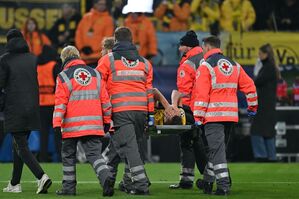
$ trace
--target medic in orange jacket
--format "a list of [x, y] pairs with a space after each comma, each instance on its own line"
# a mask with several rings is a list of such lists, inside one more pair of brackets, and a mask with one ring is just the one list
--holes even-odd
[[231, 60], [223, 55], [220, 49], [214, 48], [206, 53], [204, 56], [205, 63], [204, 61], [198, 70], [196, 84], [194, 108], [194, 113], [195, 121], [199, 121], [204, 124], [210, 122], [238, 122], [238, 110], [237, 89], [246, 94], [249, 111], [256, 112], [258, 104], [257, 97], [256, 88], [252, 79], [250, 78], [239, 64]]
[[[133, 44], [129, 43], [116, 43], [111, 53], [109, 53], [100, 59], [98, 65], [97, 70], [101, 73], [103, 78], [107, 83], [107, 89], [109, 94], [111, 98], [112, 108], [112, 112], [131, 111], [133, 110], [144, 111], [151, 113], [155, 112], [154, 111], [154, 102], [152, 89], [153, 71], [152, 66], [149, 61], [144, 58], [139, 56], [136, 48]], [[121, 55], [122, 52], [125, 55]], [[130, 55], [132, 58], [131, 60]]]
[[84, 61], [78, 59], [74, 59], [67, 62], [67, 63], [62, 72], [57, 76], [57, 85], [55, 95], [55, 108], [53, 116], [53, 127], [61, 127], [62, 134], [62, 138], [71, 138], [92, 135], [97, 135], [99, 136], [104, 135], [103, 124], [109, 124], [111, 121], [111, 105], [104, 81], [102, 81], [99, 73], [86, 65]]
[[191, 98], [196, 78], [196, 70], [200, 64], [203, 60], [203, 52], [202, 48], [198, 46], [193, 48], [186, 53], [182, 58], [180, 62], [180, 65], [177, 70], [177, 85], [178, 91], [184, 94], [184, 96], [182, 100], [183, 105], [187, 105], [187, 106], [191, 107], [192, 103], [191, 102]]

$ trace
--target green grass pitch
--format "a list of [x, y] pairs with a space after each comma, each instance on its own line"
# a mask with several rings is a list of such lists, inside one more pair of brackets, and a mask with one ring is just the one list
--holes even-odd
[[[271, 199], [275, 198], [280, 199], [299, 199], [299, 164], [295, 163], [291, 164], [275, 163], [264, 164], [248, 163], [231, 163], [229, 165], [233, 182], [232, 191], [228, 198], [237, 199]], [[222, 196], [211, 196], [205, 195], [195, 187], [190, 190], [172, 190], [168, 189], [169, 185], [178, 181], [178, 176], [180, 168], [179, 164], [171, 163], [158, 163], [154, 164], [147, 164], [146, 169], [152, 183], [150, 188], [151, 196], [131, 196], [117, 190], [113, 198], [143, 198], [147, 197], [151, 199], [181, 199], [185, 198], [188, 199], [226, 198]], [[22, 180], [22, 185], [23, 193], [16, 194], [10, 193], [3, 193], [2, 188], [6, 186], [10, 178], [12, 168], [12, 164], [6, 164], [0, 163], [0, 199], [10, 199], [14, 198], [18, 199], [51, 198], [62, 198], [55, 195], [55, 190], [60, 189], [60, 181], [62, 177], [61, 164], [41, 164], [44, 169], [52, 179], [53, 183], [48, 194], [42, 195], [36, 195], [36, 181], [25, 165]], [[77, 164], [77, 196], [74, 198], [102, 198], [102, 190], [99, 185], [90, 165], [86, 164]], [[119, 174], [123, 174], [123, 165], [119, 166]], [[199, 177], [198, 172], [195, 178]], [[119, 182], [121, 175], [118, 175]]]

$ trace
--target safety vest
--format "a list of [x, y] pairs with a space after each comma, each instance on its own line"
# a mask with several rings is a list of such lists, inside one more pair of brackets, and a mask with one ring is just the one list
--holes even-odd
[[86, 66], [82, 60], [73, 60], [67, 64], [64, 70], [57, 76], [57, 84], [55, 96], [55, 107], [53, 115], [53, 127], [61, 127], [62, 131], [62, 138], [70, 138], [91, 135], [97, 135], [99, 136], [104, 135], [103, 127], [103, 123], [110, 123], [111, 119], [111, 105], [105, 84], [101, 80], [100, 74], [95, 70], [90, 67]]
[[38, 75], [39, 91], [39, 100], [40, 106], [54, 106], [55, 102], [55, 81], [53, 75], [53, 71], [56, 64], [56, 61], [51, 61], [47, 63], [42, 65], [38, 65], [37, 70]]
[[112, 108], [112, 112], [116, 112], [136, 110], [150, 112], [154, 112], [154, 102], [152, 90], [152, 79], [153, 73], [151, 64], [143, 57], [134, 61], [128, 60], [125, 57], [121, 56], [117, 53], [113, 52], [114, 53], [109, 53], [101, 59], [102, 65], [101, 62], [97, 68], [102, 74], [105, 73], [104, 70], [109, 70], [109, 75], [107, 80], [107, 89], [111, 99]]
[[197, 69], [204, 60], [203, 59], [203, 52], [201, 47], [195, 47], [188, 51], [185, 56], [183, 56], [177, 71], [177, 85], [178, 91], [185, 95], [182, 99], [182, 103], [187, 106], [191, 107], [192, 104], [191, 101], [192, 92], [195, 84], [196, 75], [196, 71]]
[[299, 84], [298, 83], [294, 83], [293, 88], [294, 101], [298, 102], [299, 100]]
[[194, 104], [194, 116], [196, 121], [202, 121], [203, 123], [214, 122], [238, 122], [238, 105], [237, 92], [238, 88], [242, 92], [246, 94], [249, 110], [256, 111], [258, 103], [256, 89], [254, 83], [239, 64], [222, 55], [221, 50], [219, 49], [212, 49], [203, 56], [205, 60], [199, 68], [197, 76]]

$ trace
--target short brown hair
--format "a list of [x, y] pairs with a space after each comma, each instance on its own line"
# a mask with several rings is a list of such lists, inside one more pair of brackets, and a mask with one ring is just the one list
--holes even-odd
[[219, 38], [215, 36], [209, 36], [211, 37], [207, 37], [202, 40], [203, 41], [203, 45], [208, 44], [214, 47], [219, 48], [220, 48], [221, 44], [221, 42]]
[[102, 41], [102, 47], [106, 50], [112, 50], [112, 49], [114, 45], [114, 37], [104, 37], [104, 39]]
[[129, 28], [125, 27], [119, 27], [115, 30], [114, 35], [115, 39], [117, 42], [124, 41], [132, 42], [132, 34]]

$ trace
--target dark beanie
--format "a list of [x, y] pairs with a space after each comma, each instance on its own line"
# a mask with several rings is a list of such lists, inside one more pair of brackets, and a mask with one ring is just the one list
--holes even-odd
[[199, 46], [199, 39], [198, 41], [196, 33], [192, 30], [191, 30], [187, 32], [186, 33], [180, 40], [180, 45], [182, 45], [190, 47], [194, 47]]
[[7, 43], [10, 39], [17, 38], [20, 37], [18, 38], [23, 38], [23, 36], [21, 32], [19, 30], [15, 29], [10, 29], [7, 33], [6, 35], [7, 39]]

